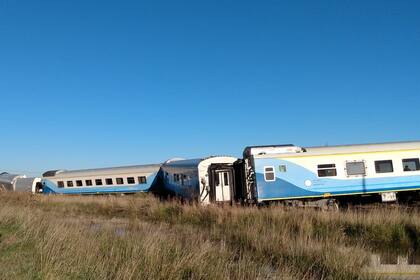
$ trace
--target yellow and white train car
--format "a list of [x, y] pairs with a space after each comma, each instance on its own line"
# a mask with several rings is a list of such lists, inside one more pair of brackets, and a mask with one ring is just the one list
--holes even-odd
[[401, 142], [396, 143], [316, 147], [303, 148], [291, 145], [247, 147], [244, 152], [245, 178], [244, 191], [246, 199], [261, 203], [266, 201], [283, 200], [313, 200], [325, 198], [332, 198], [343, 201], [353, 199], [357, 197], [369, 197], [384, 201], [395, 201], [399, 199], [417, 197], [420, 189], [420, 142]]

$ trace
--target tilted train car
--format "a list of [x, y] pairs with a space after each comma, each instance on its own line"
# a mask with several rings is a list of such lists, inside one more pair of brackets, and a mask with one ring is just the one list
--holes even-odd
[[152, 165], [143, 165], [123, 167], [79, 170], [72, 171], [56, 170], [45, 172], [42, 179], [42, 188], [37, 192], [42, 192], [46, 194], [93, 194], [116, 193], [126, 193], [147, 192], [153, 184], [160, 168], [162, 164], [154, 164]]
[[36, 189], [40, 187], [41, 182], [41, 178], [28, 178], [24, 175], [10, 174], [6, 172], [4, 172], [0, 174], [0, 190], [6, 191], [25, 192], [32, 192], [32, 193], [36, 192]]
[[170, 160], [163, 164], [161, 169], [158, 189], [162, 190], [168, 194], [177, 196], [187, 200], [199, 202], [203, 204], [216, 203], [230, 203], [235, 199], [234, 196], [236, 185], [234, 166], [238, 158], [230, 157], [207, 157], [209, 158], [186, 160]]
[[260, 203], [279, 200], [288, 201], [298, 200], [305, 201], [332, 199], [342, 202], [364, 197], [369, 197], [384, 201], [394, 201], [398, 199], [413, 197], [418, 197], [420, 186], [420, 142], [395, 143], [321, 147], [303, 148], [291, 145], [277, 146], [258, 146], [245, 148], [244, 159], [245, 180], [243, 186], [245, 195], [244, 200], [251, 202]]

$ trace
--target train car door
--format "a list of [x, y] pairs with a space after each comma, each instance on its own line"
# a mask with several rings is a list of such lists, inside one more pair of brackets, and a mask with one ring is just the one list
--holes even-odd
[[211, 168], [210, 193], [210, 201], [214, 203], [232, 202], [232, 195], [234, 188], [234, 181], [235, 183], [234, 176], [233, 167], [225, 168], [215, 167], [217, 168]]
[[231, 180], [232, 182], [231, 176], [231, 172], [226, 170], [224, 171], [218, 171], [216, 172], [215, 181], [215, 201], [217, 202], [221, 202], [230, 201], [231, 199]]

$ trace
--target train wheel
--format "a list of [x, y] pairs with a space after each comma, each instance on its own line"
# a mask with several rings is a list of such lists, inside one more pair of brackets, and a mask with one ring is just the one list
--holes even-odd
[[338, 212], [339, 210], [339, 205], [337, 201], [333, 199], [332, 199], [325, 201], [322, 206], [321, 209], [323, 212]]

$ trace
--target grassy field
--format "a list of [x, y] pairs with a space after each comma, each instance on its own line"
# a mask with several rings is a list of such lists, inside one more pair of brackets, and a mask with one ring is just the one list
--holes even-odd
[[369, 263], [369, 250], [381, 248], [394, 248], [400, 250], [418, 247], [420, 240], [420, 214], [406, 209], [377, 209], [334, 213], [303, 209], [220, 207], [204, 207], [180, 204], [176, 202], [161, 202], [149, 195], [72, 197], [54, 196], [35, 196], [27, 194], [0, 193], [0, 279], [371, 279], [375, 277], [365, 273], [365, 268]]

